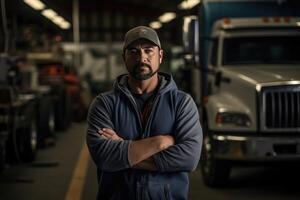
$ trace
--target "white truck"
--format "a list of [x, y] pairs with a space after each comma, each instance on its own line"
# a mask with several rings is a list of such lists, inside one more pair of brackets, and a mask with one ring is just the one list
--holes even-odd
[[187, 63], [193, 66], [193, 93], [199, 108], [199, 112], [204, 132], [204, 140], [200, 165], [204, 182], [207, 186], [216, 187], [223, 186], [228, 180], [232, 166], [242, 162], [243, 164], [273, 162], [300, 161], [300, 26], [300, 5], [295, 1], [291, 2], [279, 1], [255, 1], [237, 0], [233, 1], [217, 0], [204, 0], [199, 7], [199, 14], [195, 16], [187, 16], [184, 21], [183, 36]]

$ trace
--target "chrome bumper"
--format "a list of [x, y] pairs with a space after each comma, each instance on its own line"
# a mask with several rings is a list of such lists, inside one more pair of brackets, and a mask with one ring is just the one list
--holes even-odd
[[256, 137], [225, 135], [215, 135], [212, 137], [213, 153], [216, 158], [231, 160], [259, 161], [279, 161], [283, 160], [296, 161], [300, 161], [300, 137], [260, 137], [256, 136]]

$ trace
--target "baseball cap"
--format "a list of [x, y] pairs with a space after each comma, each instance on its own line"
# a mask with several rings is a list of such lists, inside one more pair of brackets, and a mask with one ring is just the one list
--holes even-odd
[[145, 26], [138, 26], [128, 31], [125, 35], [123, 50], [124, 50], [133, 42], [139, 39], [146, 39], [152, 42], [160, 48], [161, 48], [161, 44], [158, 36], [155, 30], [149, 27]]

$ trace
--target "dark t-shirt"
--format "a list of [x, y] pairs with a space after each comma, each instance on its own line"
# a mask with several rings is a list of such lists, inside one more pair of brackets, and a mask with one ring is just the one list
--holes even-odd
[[151, 93], [138, 94], [132, 93], [133, 96], [138, 106], [140, 111], [143, 111], [147, 102], [149, 101], [154, 93], [155, 92], [149, 92]]
[[[160, 88], [161, 81], [161, 77], [159, 77], [159, 83], [155, 90], [149, 93], [137, 94], [131, 91], [131, 93], [135, 100], [139, 109], [141, 119], [143, 127], [144, 129], [145, 127], [149, 116], [152, 109], [153, 104], [159, 88]], [[127, 83], [127, 87], [130, 89], [128, 82]]]
[[140, 115], [143, 127], [143, 129], [145, 128], [146, 124], [152, 108], [152, 104], [155, 96], [155, 92], [149, 92], [151, 93], [137, 94], [132, 93], [133, 96], [139, 108]]

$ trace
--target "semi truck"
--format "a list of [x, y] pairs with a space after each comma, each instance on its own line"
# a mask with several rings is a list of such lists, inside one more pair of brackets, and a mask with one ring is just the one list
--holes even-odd
[[198, 106], [200, 119], [203, 127], [204, 138], [200, 166], [204, 183], [211, 187], [220, 187], [225, 185], [229, 180], [232, 168], [238, 164], [246, 165], [289, 162], [295, 162], [300, 161], [300, 24], [300, 7], [298, 1], [228, 0], [203, 0], [199, 7], [196, 15], [185, 17], [183, 25], [183, 44], [185, 51], [185, 57], [186, 65], [192, 69], [192, 94]]

